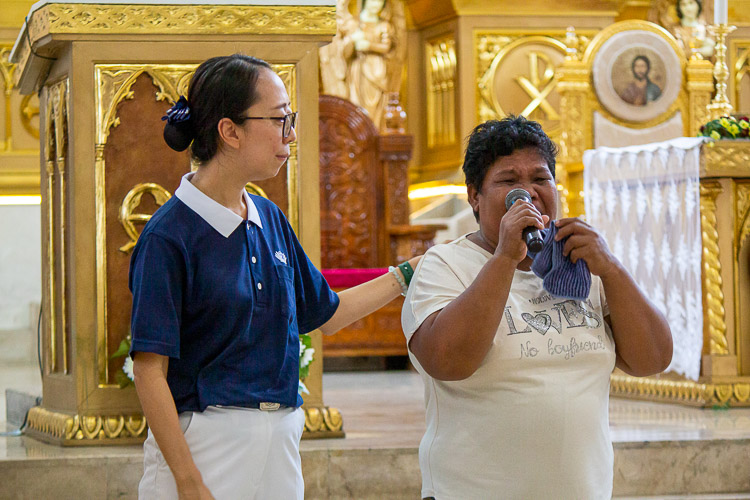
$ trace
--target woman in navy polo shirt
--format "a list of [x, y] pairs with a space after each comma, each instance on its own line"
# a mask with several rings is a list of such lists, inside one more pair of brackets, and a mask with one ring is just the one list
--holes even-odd
[[145, 227], [132, 256], [129, 283], [133, 295], [132, 348], [136, 388], [150, 428], [144, 447], [144, 474], [139, 487], [139, 498], [303, 498], [304, 492], [298, 447], [305, 419], [298, 394], [299, 334], [318, 329], [331, 334], [394, 299], [406, 287], [398, 270], [337, 295], [331, 291], [320, 272], [311, 264], [281, 210], [267, 199], [247, 194], [246, 183], [274, 177], [289, 157], [289, 144], [295, 140], [295, 117], [284, 84], [265, 61], [238, 54], [210, 59], [199, 66], [191, 80], [188, 95], [168, 111], [165, 141], [179, 152], [189, 147], [200, 168], [184, 176], [174, 196], [157, 211]]

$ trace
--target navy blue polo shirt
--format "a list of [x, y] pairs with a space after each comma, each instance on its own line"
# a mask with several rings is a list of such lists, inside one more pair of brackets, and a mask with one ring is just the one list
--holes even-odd
[[280, 209], [267, 199], [246, 194], [248, 221], [243, 219], [204, 194], [188, 181], [193, 174], [187, 174], [173, 197], [157, 210], [142, 232], [131, 258], [129, 285], [133, 298], [131, 325], [132, 343], [131, 352], [151, 352], [170, 357], [167, 380], [178, 411], [203, 411], [208, 405], [255, 406], [261, 402], [274, 402], [293, 407], [302, 405], [302, 398], [298, 396], [299, 362], [299, 334], [314, 330], [332, 318], [340, 300], [308, 258]]

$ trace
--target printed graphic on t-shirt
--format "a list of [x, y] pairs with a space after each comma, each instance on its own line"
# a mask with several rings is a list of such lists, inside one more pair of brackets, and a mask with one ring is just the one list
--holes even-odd
[[566, 360], [572, 359], [581, 353], [607, 350], [609, 346], [603, 326], [603, 319], [590, 300], [580, 301], [556, 297], [546, 294], [529, 299], [533, 313], [516, 311], [512, 305], [505, 306], [504, 317], [507, 328], [504, 350], [507, 354], [508, 340], [515, 340], [515, 351], [517, 360], [541, 357], [559, 357]]

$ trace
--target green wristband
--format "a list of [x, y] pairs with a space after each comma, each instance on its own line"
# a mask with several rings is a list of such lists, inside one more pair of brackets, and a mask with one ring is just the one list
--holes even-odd
[[404, 277], [405, 282], [408, 287], [412, 278], [414, 274], [414, 271], [411, 265], [408, 261], [406, 261], [398, 265], [398, 267], [401, 271]]

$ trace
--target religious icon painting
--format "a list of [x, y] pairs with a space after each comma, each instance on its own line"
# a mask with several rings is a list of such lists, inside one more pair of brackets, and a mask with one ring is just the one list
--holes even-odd
[[669, 111], [679, 94], [682, 87], [682, 59], [673, 46], [666, 38], [669, 35], [643, 30], [630, 30], [613, 34], [601, 47], [595, 57], [593, 67], [593, 81], [595, 90], [602, 105], [613, 115], [622, 120], [633, 122], [642, 122], [654, 119]]

